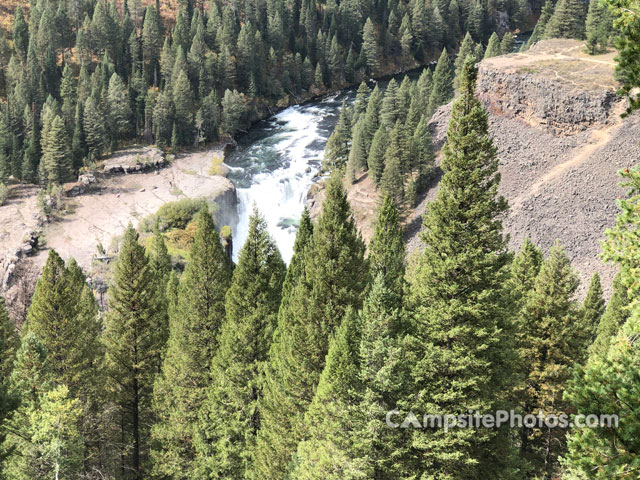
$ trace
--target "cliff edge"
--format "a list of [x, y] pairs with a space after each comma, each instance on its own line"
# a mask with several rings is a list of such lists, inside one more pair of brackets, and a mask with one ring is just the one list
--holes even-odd
[[[640, 157], [640, 116], [636, 115], [623, 120], [620, 116], [626, 104], [614, 94], [618, 86], [614, 76], [614, 52], [598, 56], [588, 56], [580, 42], [569, 40], [541, 41], [527, 52], [492, 58], [480, 62], [477, 94], [489, 112], [490, 132], [497, 148], [502, 178], [500, 192], [509, 202], [510, 210], [504, 221], [505, 232], [509, 234], [511, 249], [518, 250], [527, 235], [547, 252], [557, 238], [565, 248], [581, 278], [583, 292], [592, 274], [597, 271], [601, 274], [607, 295], [615, 273], [614, 267], [599, 260], [604, 229], [614, 225], [617, 212], [616, 199], [626, 193], [619, 185], [618, 171], [637, 164]], [[436, 197], [437, 185], [430, 189], [426, 196], [408, 218], [407, 238], [410, 250], [420, 249], [418, 234], [426, 203]], [[432, 119], [430, 125], [436, 147], [440, 148], [445, 140], [451, 105], [441, 108]]]

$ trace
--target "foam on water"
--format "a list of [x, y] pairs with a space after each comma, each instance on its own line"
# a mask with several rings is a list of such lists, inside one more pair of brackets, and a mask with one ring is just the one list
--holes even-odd
[[298, 220], [304, 206], [308, 190], [323, 154], [317, 143], [312, 147], [312, 143], [320, 138], [326, 142], [326, 134], [320, 132], [318, 127], [327, 114], [327, 109], [311, 105], [290, 107], [274, 116], [270, 122], [274, 126], [270, 135], [244, 153], [248, 155], [265, 153], [264, 149], [270, 149], [280, 159], [279, 166], [274, 169], [267, 169], [252, 176], [249, 188], [238, 188], [238, 221], [234, 233], [234, 260], [236, 260], [240, 249], [246, 239], [248, 231], [248, 221], [254, 204], [258, 208], [268, 224], [268, 230], [276, 242], [284, 260], [288, 263], [292, 254]]

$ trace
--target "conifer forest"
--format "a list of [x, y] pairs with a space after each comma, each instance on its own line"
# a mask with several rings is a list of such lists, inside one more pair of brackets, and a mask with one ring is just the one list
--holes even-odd
[[0, 0], [0, 480], [640, 480], [640, 65], [640, 3], [629, 0]]

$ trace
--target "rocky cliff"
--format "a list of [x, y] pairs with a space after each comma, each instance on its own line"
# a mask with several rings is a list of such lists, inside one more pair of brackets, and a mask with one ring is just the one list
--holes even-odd
[[[613, 53], [594, 57], [587, 57], [578, 41], [542, 41], [528, 52], [493, 58], [480, 63], [477, 94], [489, 112], [490, 132], [498, 149], [502, 179], [500, 191], [509, 202], [511, 208], [503, 223], [513, 249], [518, 249], [527, 235], [547, 251], [557, 238], [566, 249], [581, 277], [583, 291], [591, 274], [596, 270], [602, 275], [605, 290], [609, 290], [615, 271], [599, 259], [604, 230], [614, 224], [617, 212], [616, 199], [625, 193], [619, 186], [618, 170], [636, 165], [640, 156], [640, 117], [636, 115], [622, 121], [620, 115], [625, 105], [615, 94]], [[437, 190], [435, 185], [409, 218], [407, 235], [410, 249], [419, 249], [420, 216], [429, 200], [433, 199]], [[437, 111], [430, 124], [436, 146], [440, 148], [445, 140], [450, 105]]]

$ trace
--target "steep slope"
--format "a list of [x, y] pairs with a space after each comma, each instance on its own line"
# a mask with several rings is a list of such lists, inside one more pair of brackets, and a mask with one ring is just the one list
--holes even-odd
[[[601, 273], [605, 289], [608, 293], [615, 271], [598, 258], [603, 231], [614, 224], [617, 211], [615, 200], [625, 192], [619, 185], [618, 170], [636, 165], [640, 156], [640, 116], [620, 119], [624, 104], [614, 95], [617, 85], [613, 73], [614, 66], [613, 53], [590, 58], [583, 53], [581, 44], [572, 40], [554, 41], [541, 42], [528, 52], [493, 58], [482, 62], [479, 68], [478, 94], [490, 113], [490, 130], [498, 150], [502, 177], [501, 192], [508, 200], [511, 208], [503, 223], [513, 249], [518, 249], [526, 235], [546, 250], [558, 239], [565, 247], [586, 288], [587, 280], [595, 270]], [[408, 219], [407, 238], [412, 251], [421, 245], [417, 237], [420, 226], [420, 218], [428, 201], [434, 197], [437, 190], [435, 185]], [[436, 112], [430, 125], [438, 149], [444, 142], [450, 106]]]

